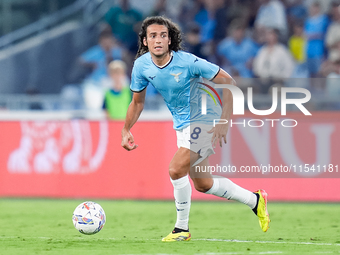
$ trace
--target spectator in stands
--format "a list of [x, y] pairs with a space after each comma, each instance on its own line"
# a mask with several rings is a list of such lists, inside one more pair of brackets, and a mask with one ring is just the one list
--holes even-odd
[[293, 34], [290, 38], [288, 42], [289, 49], [296, 62], [301, 64], [305, 62], [306, 58], [305, 54], [306, 48], [306, 40], [304, 36], [304, 29], [302, 24], [298, 23], [295, 23], [293, 27]]
[[98, 45], [94, 46], [85, 52], [81, 55], [80, 60], [81, 64], [92, 69], [90, 70], [92, 71], [87, 79], [94, 83], [98, 83], [102, 78], [107, 76], [107, 67], [110, 62], [117, 59], [120, 60], [123, 58], [123, 50], [117, 43], [111, 32], [103, 31], [99, 36]]
[[328, 50], [330, 54], [335, 51], [339, 51], [340, 53], [340, 3], [338, 0], [337, 2], [333, 2], [332, 9], [331, 14], [332, 12], [332, 22], [329, 27], [326, 34], [326, 43]]
[[214, 36], [216, 24], [216, 13], [219, 8], [223, 6], [223, 0], [202, 0], [203, 4], [202, 8], [199, 11], [194, 18], [196, 23], [199, 24], [201, 33], [201, 41], [202, 43], [206, 43], [212, 40]]
[[188, 26], [187, 31], [185, 35], [185, 47], [187, 51], [199, 57], [203, 58], [207, 58], [206, 54], [204, 54], [203, 43], [201, 43], [200, 38], [200, 28], [197, 24], [193, 23]]
[[[242, 14], [247, 13], [239, 7], [242, 3], [235, 1], [224, 1], [223, 5], [216, 11], [216, 25], [214, 35], [214, 39], [217, 44], [227, 36], [227, 32], [226, 25], [227, 23], [228, 25], [235, 19], [240, 18]], [[241, 6], [244, 7], [246, 6]]]
[[332, 69], [333, 69], [329, 75], [327, 76], [326, 89], [326, 94], [333, 97], [339, 98], [340, 96], [340, 52], [333, 52], [330, 57], [330, 60], [332, 64]]
[[339, 9], [338, 9], [340, 5], [340, 0], [332, 0], [330, 7], [329, 16], [330, 20], [332, 20], [333, 21], [337, 19]]
[[254, 60], [253, 67], [254, 72], [257, 77], [261, 78], [260, 89], [259, 89], [261, 93], [267, 93], [270, 87], [275, 83], [282, 83], [284, 78], [290, 78], [294, 69], [295, 64], [290, 53], [286, 47], [278, 42], [279, 31], [272, 29], [267, 29], [266, 34], [266, 43], [259, 51]]
[[246, 27], [252, 28], [255, 19], [257, 8], [258, 10], [258, 5], [257, 1], [251, 0], [242, 0], [234, 1], [224, 0], [224, 4], [216, 11], [216, 25], [215, 30], [214, 39], [218, 44], [222, 40], [227, 36], [228, 32], [226, 28], [226, 24], [229, 26], [234, 19], [242, 20], [242, 24]]
[[165, 0], [158, 0], [155, 5], [153, 10], [152, 11], [149, 16], [160, 16], [167, 15], [167, 1]]
[[223, 64], [222, 65], [225, 70], [229, 72], [233, 76], [240, 76], [244, 78], [248, 78], [253, 77], [252, 68], [252, 62], [258, 50], [258, 46], [249, 38], [245, 36], [245, 28], [241, 20], [236, 19], [232, 22], [230, 26], [231, 36], [226, 38], [219, 43], [217, 50], [218, 54], [222, 59]]
[[178, 18], [179, 22], [179, 26], [185, 29], [187, 25], [192, 23], [193, 21], [194, 23], [194, 18], [195, 16], [202, 7], [203, 9], [203, 5], [201, 1], [183, 1], [181, 5], [181, 8], [179, 8], [179, 13]]
[[304, 0], [304, 4], [306, 5], [308, 9], [316, 2], [320, 5], [320, 10], [322, 14], [326, 14], [330, 11], [331, 5], [334, 0]]
[[170, 1], [166, 0], [157, 0], [153, 9], [149, 15], [147, 16], [165, 16], [169, 18], [176, 23], [179, 22], [179, 16], [182, 10], [183, 6], [183, 0], [172, 0]]
[[292, 77], [297, 78], [309, 78], [309, 72], [306, 63], [306, 40], [303, 33], [304, 29], [303, 24], [298, 22], [293, 25], [293, 34], [290, 38], [288, 42], [288, 46], [291, 54], [295, 60], [296, 64]]
[[277, 0], [258, 0], [262, 3], [258, 11], [255, 21], [255, 25], [257, 41], [261, 44], [266, 41], [266, 28], [275, 29], [279, 31], [280, 38], [286, 39], [288, 29], [287, 26], [287, 20], [286, 15], [285, 8], [281, 1]]
[[109, 75], [108, 88], [105, 94], [103, 108], [106, 110], [108, 118], [118, 120], [124, 120], [127, 112], [128, 107], [131, 101], [131, 93], [129, 87], [129, 82], [127, 78], [126, 71], [126, 65], [123, 61], [115, 60], [110, 63], [108, 69]]
[[299, 87], [303, 87], [309, 89], [310, 89], [310, 83], [308, 78], [310, 77], [306, 62], [306, 39], [303, 32], [304, 28], [303, 24], [297, 21], [293, 26], [293, 35], [289, 39], [288, 44], [289, 50], [294, 59], [296, 64], [293, 72], [291, 76], [296, 79], [291, 79], [289, 83], [285, 86]]
[[286, 1], [287, 5], [287, 15], [288, 21], [291, 28], [296, 22], [300, 23], [304, 21], [307, 18], [308, 14], [308, 9], [306, 5], [304, 4], [304, 0], [288, 0], [290, 1]]
[[306, 21], [305, 24], [304, 32], [306, 36], [307, 40], [306, 50], [307, 64], [308, 69], [311, 77], [316, 77], [319, 71], [321, 64], [323, 60], [325, 51], [324, 46], [324, 40], [328, 25], [328, 19], [326, 15], [321, 13], [320, 4], [319, 2], [314, 2], [310, 7], [309, 12], [309, 16]]
[[120, 5], [115, 6], [110, 9], [105, 15], [105, 21], [111, 26], [113, 34], [115, 35], [120, 42], [124, 43], [128, 49], [130, 51], [134, 53], [137, 52], [138, 46], [138, 34], [140, 22], [141, 22], [143, 17], [140, 12], [130, 7], [129, 0], [121, 0]]

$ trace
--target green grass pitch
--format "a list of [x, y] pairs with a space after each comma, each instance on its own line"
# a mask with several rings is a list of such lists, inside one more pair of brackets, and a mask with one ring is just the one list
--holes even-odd
[[192, 235], [192, 240], [188, 242], [162, 243], [160, 239], [172, 230], [176, 214], [174, 202], [152, 201], [122, 201], [94, 200], [104, 208], [108, 220], [102, 231], [95, 235], [87, 236], [76, 231], [72, 223], [72, 212], [81, 200], [18, 199], [0, 199], [1, 216], [0, 249], [0, 254], [88, 254], [237, 254], [340, 254], [340, 204], [280, 203], [269, 203], [268, 208], [272, 221], [268, 233], [263, 233], [259, 226], [257, 218], [247, 206], [233, 202], [193, 202], [190, 217], [190, 228]]

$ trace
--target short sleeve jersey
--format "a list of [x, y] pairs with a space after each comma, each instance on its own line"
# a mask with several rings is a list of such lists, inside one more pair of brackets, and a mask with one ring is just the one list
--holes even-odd
[[134, 92], [141, 92], [151, 83], [162, 96], [173, 117], [174, 127], [175, 130], [180, 130], [188, 126], [193, 122], [212, 123], [214, 118], [219, 118], [221, 114], [221, 107], [213, 102], [208, 95], [207, 106], [207, 115], [201, 114], [201, 105], [202, 99], [201, 95], [206, 92], [202, 88], [203, 78], [211, 80], [218, 74], [219, 70], [218, 66], [194, 55], [183, 51], [172, 52], [172, 57], [166, 66], [160, 67], [154, 64], [149, 52], [141, 56], [135, 61], [132, 73], [130, 89]]

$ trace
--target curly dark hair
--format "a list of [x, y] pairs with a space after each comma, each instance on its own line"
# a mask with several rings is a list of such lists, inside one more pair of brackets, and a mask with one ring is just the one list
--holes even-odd
[[169, 46], [169, 50], [178, 52], [176, 51], [182, 50], [182, 37], [181, 32], [177, 24], [176, 24], [169, 19], [163, 16], [153, 16], [145, 19], [142, 24], [141, 29], [139, 33], [138, 46], [139, 46], [138, 51], [136, 55], [136, 59], [142, 55], [148, 52], [148, 47], [143, 44], [143, 39], [146, 38], [147, 34], [147, 27], [153, 24], [163, 25], [167, 27], [168, 29], [169, 35], [171, 42]]

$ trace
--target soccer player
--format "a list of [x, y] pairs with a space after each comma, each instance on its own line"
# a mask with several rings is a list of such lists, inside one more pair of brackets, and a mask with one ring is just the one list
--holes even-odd
[[202, 90], [198, 89], [203, 77], [215, 83], [230, 84], [236, 84], [230, 75], [217, 66], [182, 50], [181, 45], [182, 38], [178, 26], [165, 17], [156, 16], [146, 18], [143, 22], [139, 36], [139, 48], [132, 72], [130, 89], [134, 92], [132, 101], [128, 109], [124, 127], [122, 131], [122, 146], [130, 152], [138, 147], [130, 130], [138, 119], [143, 109], [147, 85], [151, 83], [163, 97], [173, 117], [174, 128], [176, 132], [178, 149], [169, 165], [169, 175], [174, 188], [174, 195], [177, 212], [177, 220], [173, 231], [161, 240], [166, 242], [177, 241], [187, 241], [191, 239], [188, 222], [191, 202], [191, 187], [188, 176], [192, 178], [196, 190], [228, 199], [235, 200], [248, 205], [258, 217], [261, 228], [265, 233], [268, 229], [270, 220], [267, 210], [267, 195], [263, 189], [253, 193], [237, 185], [227, 178], [212, 176], [208, 173], [202, 173], [198, 175], [193, 170], [195, 165], [202, 167], [209, 165], [208, 156], [214, 153], [213, 148], [216, 141], [222, 146], [222, 142], [226, 143], [226, 137], [229, 125], [217, 125], [212, 129], [212, 119], [230, 119], [233, 101], [231, 92], [225, 88], [223, 92], [223, 108], [207, 107], [209, 114], [203, 115], [200, 108]]

